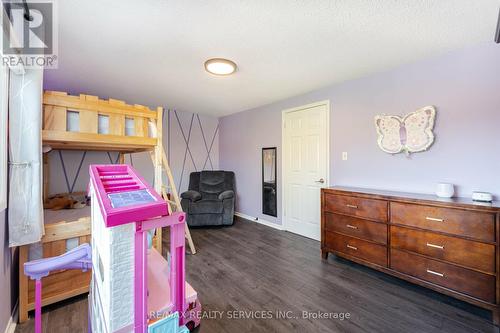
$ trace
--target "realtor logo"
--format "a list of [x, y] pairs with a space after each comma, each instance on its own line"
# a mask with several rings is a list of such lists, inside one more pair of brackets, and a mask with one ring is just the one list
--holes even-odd
[[28, 68], [32, 67], [57, 68], [57, 25], [55, 7], [55, 2], [49, 0], [41, 1], [31, 1], [25, 2], [17, 0], [3, 2], [3, 9], [1, 14], [2, 24], [4, 31], [2, 38], [2, 60], [3, 64], [13, 67], [21, 65]]

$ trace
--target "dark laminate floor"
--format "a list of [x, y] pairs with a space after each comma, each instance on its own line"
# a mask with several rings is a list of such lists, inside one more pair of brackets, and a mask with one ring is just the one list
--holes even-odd
[[[189, 282], [197, 289], [206, 315], [217, 319], [204, 318], [198, 331], [203, 333], [242, 332], [452, 332], [499, 332], [491, 323], [491, 314], [486, 311], [347, 261], [330, 256], [327, 262], [321, 260], [318, 242], [250, 222], [238, 220], [233, 227], [213, 229], [194, 229], [192, 235], [199, 252], [196, 256], [187, 255], [187, 274]], [[87, 301], [83, 296], [67, 302], [62, 306], [54, 306], [43, 313], [45, 332], [86, 332]], [[350, 313], [350, 319], [310, 319], [302, 317], [302, 311], [315, 312]], [[33, 320], [17, 328], [16, 332], [21, 333], [33, 332]], [[276, 319], [276, 311], [288, 312], [292, 319]], [[273, 316], [269, 319], [254, 319], [234, 318], [253, 314], [255, 316]]]

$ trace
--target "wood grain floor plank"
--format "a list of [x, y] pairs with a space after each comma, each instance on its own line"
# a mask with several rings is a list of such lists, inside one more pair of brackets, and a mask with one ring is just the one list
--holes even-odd
[[[320, 259], [319, 242], [237, 218], [235, 226], [223, 228], [193, 229], [191, 233], [198, 250], [197, 256], [187, 255], [187, 278], [199, 294], [205, 316], [212, 314], [213, 318], [204, 318], [198, 332], [204, 333], [269, 332], [499, 332], [498, 328], [491, 324], [491, 315], [487, 311], [345, 260], [330, 256], [326, 262]], [[43, 321], [45, 332], [87, 332], [87, 297], [79, 297], [44, 309]], [[303, 310], [309, 313], [350, 313], [350, 319], [315, 319], [302, 317]], [[16, 333], [33, 333], [33, 319], [18, 327]], [[272, 312], [272, 318], [240, 318], [262, 312]], [[291, 318], [277, 318], [278, 311], [291, 312]], [[235, 318], [237, 313], [242, 313], [239, 318]]]

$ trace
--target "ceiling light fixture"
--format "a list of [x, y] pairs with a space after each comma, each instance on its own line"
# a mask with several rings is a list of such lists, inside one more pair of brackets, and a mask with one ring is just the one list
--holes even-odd
[[230, 60], [221, 58], [214, 58], [206, 61], [204, 65], [205, 66], [205, 70], [210, 73], [215, 75], [224, 76], [232, 74], [236, 71], [237, 67], [236, 63]]

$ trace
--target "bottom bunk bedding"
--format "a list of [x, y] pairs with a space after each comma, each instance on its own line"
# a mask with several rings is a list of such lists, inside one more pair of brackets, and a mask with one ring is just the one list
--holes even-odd
[[[65, 252], [69, 251], [74, 248], [75, 248], [81, 244], [79, 237], [80, 237], [82, 233], [82, 228], [76, 228], [74, 224], [81, 222], [80, 227], [85, 227], [86, 222], [90, 226], [90, 206], [79, 209], [68, 209], [56, 210], [44, 209], [44, 221], [46, 233], [52, 233], [52, 238], [57, 231], [53, 230], [57, 227], [59, 229], [64, 228], [64, 225], [59, 225], [62, 223], [72, 223], [67, 226], [74, 229], [75, 229], [76, 237], [66, 238], [65, 243]], [[28, 261], [44, 258], [43, 253], [43, 247], [44, 241], [29, 245]], [[86, 233], [84, 228], [83, 228], [83, 232]]]

